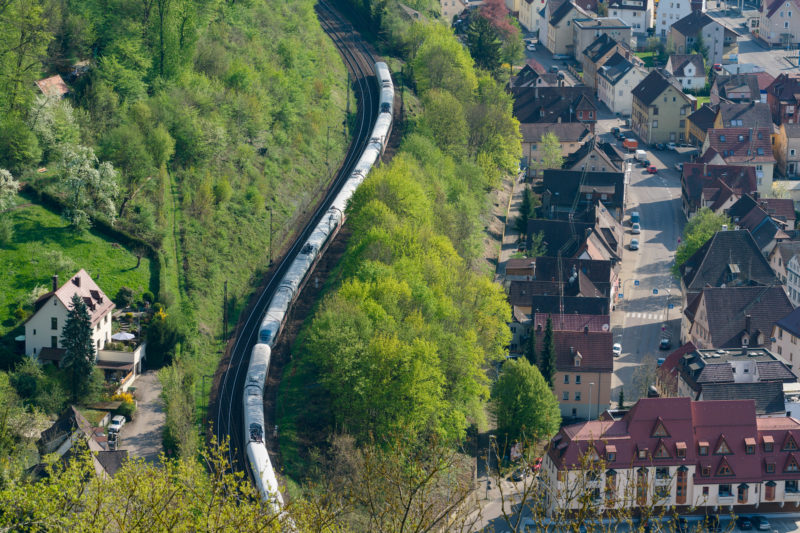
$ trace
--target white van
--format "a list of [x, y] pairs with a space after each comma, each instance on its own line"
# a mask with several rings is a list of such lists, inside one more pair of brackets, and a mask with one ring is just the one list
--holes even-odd
[[635, 155], [636, 160], [641, 161], [643, 161], [647, 159], [647, 154], [645, 150], [636, 150]]

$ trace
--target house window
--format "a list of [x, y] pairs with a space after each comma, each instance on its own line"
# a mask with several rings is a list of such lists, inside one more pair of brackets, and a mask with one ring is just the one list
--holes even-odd
[[739, 135], [738, 137], [738, 141], [741, 142], [745, 141], [744, 140], [744, 136], [743, 135]]
[[747, 503], [748, 497], [748, 485], [743, 483], [738, 486], [737, 503], [743, 504]]
[[766, 472], [769, 473], [774, 473], [775, 471], [775, 464], [773, 463], [767, 463], [766, 466]]
[[566, 374], [564, 376], [564, 384], [569, 384], [569, 376], [570, 375]]
[[755, 446], [753, 445], [746, 445], [746, 454], [747, 454], [751, 455], [755, 453]]
[[616, 453], [614, 452], [608, 452], [607, 455], [607, 461], [611, 462], [615, 461], [616, 455]]
[[574, 365], [575, 367], [579, 367], [581, 362], [581, 359], [579, 358], [575, 358]]
[[641, 460], [643, 460], [647, 458], [647, 449], [645, 448], [638, 450], [638, 458]]
[[658, 120], [654, 120], [652, 124], [653, 129], [658, 127]]
[[707, 487], [703, 487], [703, 498], [707, 500], [709, 493], [709, 487], [705, 486]]
[[774, 482], [770, 481], [765, 484], [764, 497], [765, 501], [773, 501], [775, 497], [775, 488], [776, 484]]
[[564, 401], [568, 401], [569, 399], [569, 393], [568, 391], [564, 391], [562, 395], [563, 402]]
[[684, 467], [680, 467], [677, 472], [676, 481], [676, 504], [686, 504], [687, 482], [687, 469]]
[[794, 149], [790, 149], [790, 155], [794, 156], [795, 154], [796, 156], [796, 150]]
[[800, 469], [798, 466], [797, 462], [792, 455], [789, 459], [785, 467], [785, 472], [796, 472], [800, 471]]
[[773, 442], [771, 441], [764, 441], [764, 451], [767, 452], [772, 452], [773, 450]]
[[669, 467], [660, 467], [656, 468], [656, 479], [662, 480], [665, 479], [669, 479], [670, 476]]
[[684, 116], [685, 114], [686, 116], [686, 109], [685, 107], [681, 107], [680, 111], [680, 115]]
[[733, 475], [733, 472], [727, 462], [723, 460], [723, 461], [720, 465], [717, 471], [717, 476], [729, 476]]
[[720, 135], [719, 137], [719, 141], [722, 142], [726, 142], [726, 138], [725, 135]]
[[720, 485], [719, 486], [719, 491], [718, 493], [719, 497], [731, 497], [732, 495], [732, 489], [730, 484], [722, 484]]
[[702, 469], [702, 476], [705, 477], [710, 477], [711, 473], [711, 469], [710, 466], [703, 466]]
[[685, 120], [681, 119], [679, 122], [679, 126], [680, 128], [684, 128], [685, 126]]
[[581, 377], [580, 375], [576, 375], [575, 380], [575, 384], [577, 384], [577, 385], [581, 384]]
[[58, 321], [57, 317], [51, 317], [51, 329], [53, 330], [57, 330], [58, 328]]
[[789, 433], [786, 441], [783, 447], [783, 451], [795, 451], [798, 449], [794, 437], [790, 434]]
[[797, 493], [798, 491], [798, 484], [797, 480], [789, 480], [785, 481], [785, 492], [790, 493]]
[[607, 504], [613, 504], [614, 498], [616, 491], [616, 473], [613, 469], [606, 472], [606, 483], [605, 488], [606, 498]]
[[51, 348], [58, 348], [58, 337], [56, 336], [51, 336]]
[[681, 447], [677, 448], [677, 457], [680, 458], [685, 458], [686, 456], [686, 451], [685, 447]]
[[637, 472], [637, 482], [636, 486], [637, 500], [638, 505], [645, 505], [647, 498], [647, 492], [648, 484], [647, 479], [648, 477], [646, 468], [640, 468]]
[[721, 437], [717, 448], [714, 455], [724, 455], [732, 453], [724, 437], [725, 436]]
[[578, 114], [579, 119], [583, 119], [583, 111], [579, 111]]
[[574, 397], [575, 397], [575, 401], [581, 401], [581, 395], [580, 391], [576, 391]]
[[708, 446], [706, 445], [701, 445], [699, 448], [699, 455], [708, 455]]

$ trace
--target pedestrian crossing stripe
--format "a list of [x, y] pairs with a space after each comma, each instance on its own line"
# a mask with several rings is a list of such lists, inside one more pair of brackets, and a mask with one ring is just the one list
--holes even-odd
[[659, 319], [664, 315], [660, 313], [654, 313], [632, 312], [627, 312], [625, 316], [628, 318], [637, 318], [653, 320]]

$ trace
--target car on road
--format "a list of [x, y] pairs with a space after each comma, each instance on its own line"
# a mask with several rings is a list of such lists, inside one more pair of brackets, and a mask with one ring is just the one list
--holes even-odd
[[620, 135], [621, 131], [619, 127], [613, 127], [611, 131], [611, 132], [614, 137], [618, 137]]
[[657, 150], [661, 150], [662, 151], [666, 149], [666, 145], [662, 143], [657, 143], [655, 146]]
[[657, 168], [653, 165], [649, 165], [646, 169], [648, 173], [652, 174], [656, 174], [657, 172]]
[[659, 345], [659, 349], [662, 350], [667, 350], [671, 348], [671, 340], [668, 338], [661, 338]]
[[736, 526], [741, 530], [752, 530], [753, 526], [751, 521], [749, 517], [743, 516], [739, 516], [736, 520]]
[[535, 474], [536, 474], [540, 471], [543, 459], [542, 457], [538, 457], [534, 462], [531, 467], [531, 471]]
[[683, 170], [683, 163], [677, 163], [675, 164], [675, 168], [678, 172], [682, 172]]
[[639, 243], [638, 239], [633, 239], [630, 241], [629, 248], [631, 250], [638, 250], [639, 248]]
[[676, 143], [672, 142], [668, 142], [666, 146], [667, 150], [674, 151], [675, 151], [677, 147]]
[[532, 43], [531, 43], [526, 46], [527, 50], [531, 51], [535, 51], [536, 50], [536, 46]]
[[642, 165], [645, 169], [651, 166], [651, 162], [647, 159], [645, 159], [640, 161]]
[[716, 71], [722, 71], [722, 66], [720, 63], [716, 63], [713, 65], [713, 69]]
[[632, 226], [632, 231], [631, 229], [632, 234], [640, 234], [641, 232], [641, 228], [640, 223], [633, 223]]
[[526, 475], [525, 470], [521, 468], [516, 468], [513, 472], [511, 476], [512, 480], [517, 482], [522, 481], [525, 479]]
[[121, 415], [117, 415], [112, 418], [110, 425], [108, 427], [108, 433], [118, 433], [125, 424], [125, 417]]
[[549, 70], [552, 73], [558, 73], [559, 71], [559, 70], [558, 66], [554, 65], [552, 65]]
[[755, 530], [770, 530], [771, 528], [770, 524], [766, 517], [758, 515], [751, 517], [751, 521]]
[[612, 352], [614, 357], [619, 357], [621, 354], [622, 348], [620, 343], [615, 343], [612, 348]]

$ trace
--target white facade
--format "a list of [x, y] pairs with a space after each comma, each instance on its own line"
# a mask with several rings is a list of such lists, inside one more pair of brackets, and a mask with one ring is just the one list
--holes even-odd
[[[56, 296], [52, 295], [47, 301], [25, 324], [26, 354], [33, 356], [38, 356], [43, 348], [63, 348], [61, 338], [63, 327], [68, 315], [68, 310]], [[102, 349], [111, 338], [111, 309], [93, 325], [92, 339], [96, 352]]]
[[608, 79], [601, 74], [597, 76], [598, 82], [598, 95], [600, 100], [609, 108], [611, 112], [623, 115], [630, 115], [632, 111], [632, 91], [648, 74], [644, 68], [634, 66], [613, 85]]
[[633, 33], [638, 35], [646, 33], [647, 29], [651, 27], [654, 9], [653, 6], [653, 0], [620, 0], [609, 4], [608, 16], [618, 18], [632, 28]]
[[675, 71], [680, 65], [671, 65], [671, 58], [668, 62], [667, 68], [681, 84], [684, 89], [702, 89], [706, 83], [705, 73], [702, 68], [698, 71], [697, 65], [692, 62], [687, 62], [683, 68], [682, 75], [678, 75]]
[[794, 307], [800, 306], [800, 257], [795, 254], [786, 265], [786, 285], [787, 293], [791, 302]]
[[[665, 38], [669, 35], [670, 26], [679, 20], [690, 14], [692, 10], [690, 0], [660, 0], [655, 16], [655, 36]], [[706, 11], [704, 0], [702, 12]]]
[[[775, 340], [772, 346], [776, 353], [785, 360], [792, 371], [796, 376], [800, 377], [800, 338], [785, 330], [776, 324], [773, 328], [772, 335]], [[795, 357], [799, 358], [797, 362], [794, 361]]]
[[527, 0], [523, 0], [520, 7], [519, 20], [520, 24], [527, 30], [531, 32], [538, 32], [540, 27], [542, 16], [538, 13], [544, 8], [546, 4], [545, 0], [533, 0], [529, 2]]

